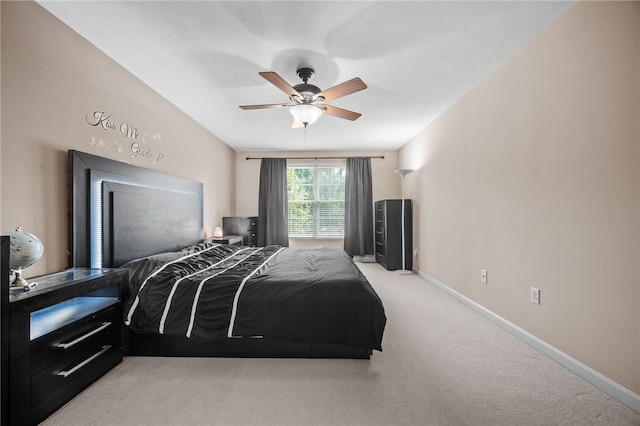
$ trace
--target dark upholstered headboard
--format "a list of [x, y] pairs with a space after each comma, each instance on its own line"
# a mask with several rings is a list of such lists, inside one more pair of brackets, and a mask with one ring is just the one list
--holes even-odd
[[130, 260], [162, 252], [175, 250], [199, 242], [203, 236], [203, 184], [187, 179], [70, 149], [68, 156], [69, 160], [69, 267], [118, 267]]

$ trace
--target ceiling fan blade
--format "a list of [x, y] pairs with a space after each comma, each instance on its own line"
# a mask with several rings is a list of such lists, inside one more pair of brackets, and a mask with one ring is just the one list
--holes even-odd
[[292, 97], [302, 98], [302, 96], [289, 84], [281, 77], [277, 73], [272, 71], [266, 72], [259, 72], [259, 74], [268, 81], [286, 94], [291, 98]]
[[304, 124], [294, 119], [293, 123], [292, 124], [291, 128], [300, 128], [304, 127]]
[[324, 97], [325, 100], [332, 100], [354, 93], [367, 88], [366, 84], [360, 79], [360, 78], [356, 77], [352, 79], [332, 87], [321, 92], [316, 95], [316, 97]]
[[359, 113], [355, 112], [344, 109], [329, 105], [323, 105], [319, 106], [324, 112], [326, 114], [337, 117], [349, 120], [354, 121], [362, 115]]
[[247, 110], [259, 109], [278, 108], [284, 108], [293, 106], [296, 104], [264, 104], [260, 105], [244, 105], [238, 106], [242, 109]]

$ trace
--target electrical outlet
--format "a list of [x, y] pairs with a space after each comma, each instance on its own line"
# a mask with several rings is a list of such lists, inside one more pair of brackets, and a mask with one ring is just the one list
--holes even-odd
[[417, 258], [418, 252], [418, 247], [415, 247], [413, 252], [414, 256], [416, 256]]
[[483, 269], [481, 269], [480, 278], [482, 283], [487, 283], [487, 270]]
[[536, 288], [532, 287], [531, 286], [530, 296], [530, 300], [531, 302], [536, 304], [540, 304], [540, 290]]

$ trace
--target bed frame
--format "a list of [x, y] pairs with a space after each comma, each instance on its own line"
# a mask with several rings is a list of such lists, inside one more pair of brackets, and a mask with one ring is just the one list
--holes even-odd
[[[187, 179], [74, 150], [68, 152], [69, 176], [69, 267], [117, 268], [130, 260], [163, 252], [172, 251], [200, 242], [203, 237], [203, 184]], [[299, 358], [348, 358], [369, 359], [372, 351], [331, 344], [312, 344], [278, 341], [267, 339], [228, 339], [217, 342], [200, 342], [184, 337], [163, 335], [154, 333], [136, 334], [123, 325], [125, 338], [123, 345], [127, 355], [162, 356], [276, 357]]]

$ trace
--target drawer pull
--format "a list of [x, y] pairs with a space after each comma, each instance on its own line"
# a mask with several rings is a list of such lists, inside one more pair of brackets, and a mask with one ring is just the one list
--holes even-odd
[[69, 370], [64, 371], [60, 371], [57, 375], [62, 376], [66, 378], [94, 360], [106, 352], [111, 348], [111, 345], [104, 345], [99, 352], [88, 358], [74, 367]]
[[67, 349], [75, 345], [97, 333], [109, 327], [113, 323], [109, 322], [103, 322], [101, 326], [85, 334], [70, 342], [66, 343], [60, 343], [54, 346], [56, 348]]

